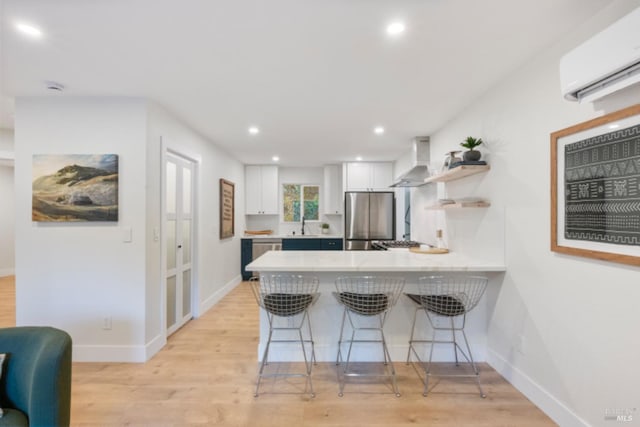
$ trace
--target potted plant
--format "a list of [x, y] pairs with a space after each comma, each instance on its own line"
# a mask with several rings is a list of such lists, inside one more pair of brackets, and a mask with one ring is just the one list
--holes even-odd
[[461, 146], [469, 150], [463, 153], [463, 157], [464, 161], [476, 161], [480, 160], [481, 156], [481, 152], [474, 149], [483, 143], [482, 138], [476, 138], [469, 136], [464, 141], [460, 143]]
[[328, 234], [329, 230], [329, 224], [327, 223], [321, 223], [320, 228], [321, 226], [321, 233], [324, 234]]

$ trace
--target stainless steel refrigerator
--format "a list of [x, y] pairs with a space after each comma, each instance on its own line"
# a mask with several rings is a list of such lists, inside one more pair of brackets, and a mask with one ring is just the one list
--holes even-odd
[[345, 192], [345, 250], [372, 250], [371, 242], [377, 240], [395, 240], [395, 201], [394, 192]]

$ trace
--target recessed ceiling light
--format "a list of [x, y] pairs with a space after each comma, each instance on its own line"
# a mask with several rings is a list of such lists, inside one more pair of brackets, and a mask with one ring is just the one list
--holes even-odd
[[378, 126], [374, 128], [374, 133], [378, 135], [384, 134], [385, 130], [384, 127], [380, 126]]
[[619, 124], [612, 124], [610, 125], [609, 126], [610, 129], [615, 129], [619, 127]]
[[255, 135], [259, 133], [260, 132], [258, 127], [254, 126], [250, 126], [252, 127], [249, 127], [248, 132], [253, 135]]
[[43, 34], [41, 30], [37, 27], [23, 22], [18, 22], [16, 23], [15, 24], [15, 28], [22, 33], [29, 36], [33, 38], [41, 38]]
[[272, 159], [272, 161], [277, 162], [280, 160], [279, 156], [273, 156]]
[[388, 25], [386, 30], [387, 34], [391, 35], [393, 36], [398, 35], [404, 32], [406, 28], [404, 23], [402, 22], [397, 21], [392, 23]]
[[360, 156], [358, 156], [354, 159], [357, 161], [361, 161], [364, 159]]

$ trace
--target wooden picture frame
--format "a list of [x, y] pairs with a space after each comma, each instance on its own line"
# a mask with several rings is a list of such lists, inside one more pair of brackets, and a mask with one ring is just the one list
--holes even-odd
[[234, 236], [235, 201], [235, 186], [233, 182], [220, 178], [220, 239], [226, 239]]
[[639, 104], [551, 133], [551, 251], [570, 255], [588, 257], [607, 261], [640, 266], [640, 104]]

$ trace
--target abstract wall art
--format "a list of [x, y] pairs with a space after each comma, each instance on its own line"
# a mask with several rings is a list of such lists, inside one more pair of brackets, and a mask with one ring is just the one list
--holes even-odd
[[571, 127], [551, 134], [551, 251], [588, 257], [640, 266], [640, 104]]

